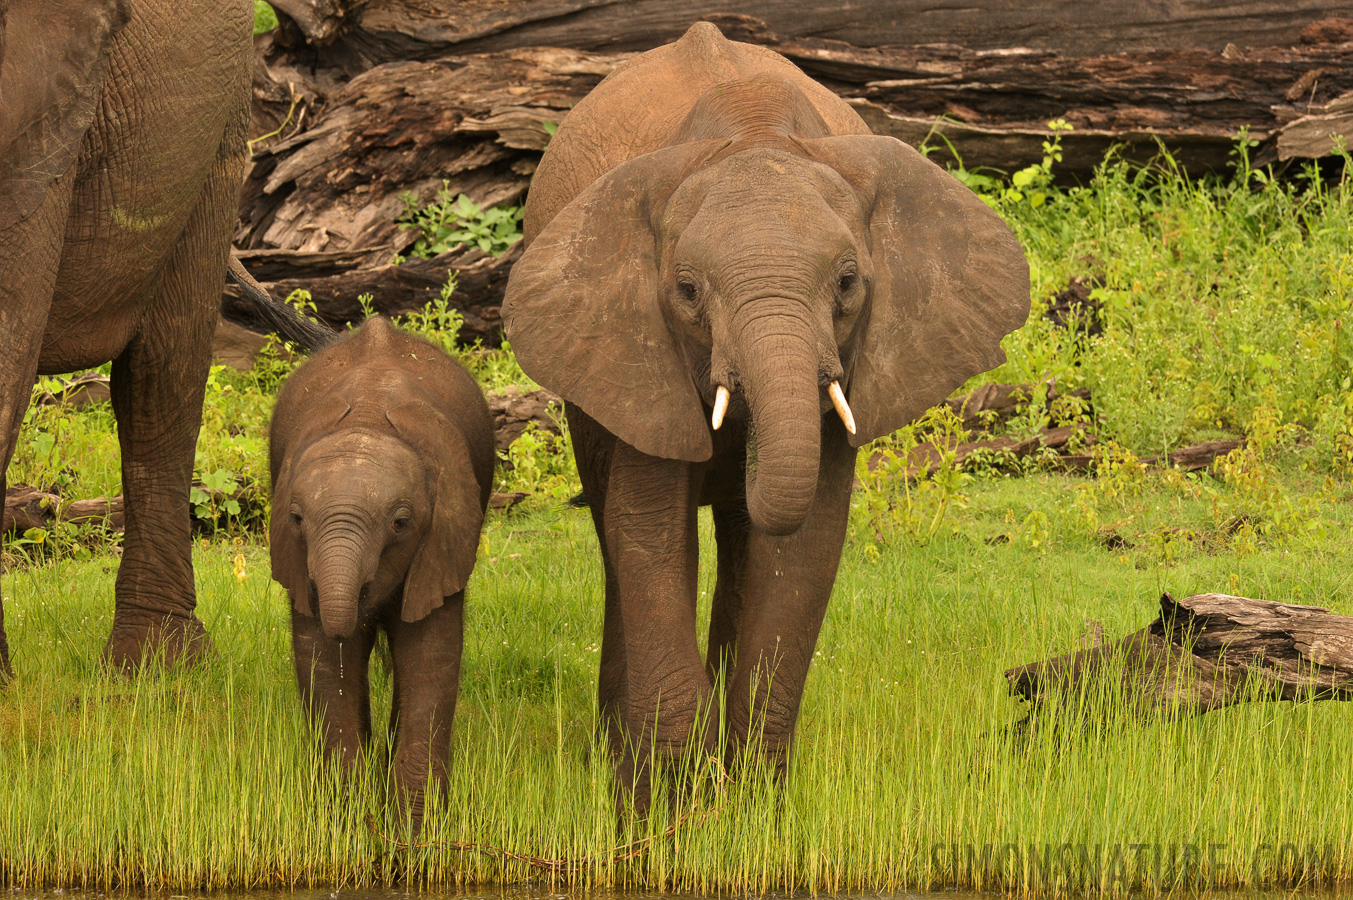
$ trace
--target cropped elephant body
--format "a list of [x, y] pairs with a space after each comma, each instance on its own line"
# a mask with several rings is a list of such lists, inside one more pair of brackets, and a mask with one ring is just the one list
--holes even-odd
[[[118, 573], [114, 624], [104, 655], [119, 665], [133, 665], [157, 648], [169, 658], [205, 648], [205, 633], [195, 614], [188, 495], [211, 344], [247, 150], [252, 59], [252, 10], [246, 0], [10, 0], [0, 3], [0, 455], [0, 492], [35, 376], [113, 362], [112, 399], [119, 426], [127, 516], [124, 554]], [[9, 670], [0, 630], [0, 673]]]
[[[724, 669], [731, 756], [757, 733], [761, 750], [783, 769], [810, 661], [843, 545], [856, 448], [911, 421], [970, 377], [1003, 361], [999, 340], [1024, 322], [1029, 309], [1027, 264], [1014, 237], [995, 214], [960, 184], [901, 142], [872, 134], [850, 107], [770, 50], [727, 41], [714, 26], [701, 23], [676, 43], [636, 57], [607, 78], [562, 123], [536, 173], [526, 211], [527, 250], [512, 272], [503, 311], [507, 333], [526, 372], [565, 398], [581, 475], [602, 546], [608, 588], [600, 692], [622, 780], [633, 778], [643, 803], [646, 774], [634, 766], [655, 744], [668, 756], [716, 733], [695, 723], [711, 703], [715, 674]], [[718, 574], [706, 660], [699, 657], [695, 632], [696, 509], [712, 505], [718, 549]]]
[[480, 390], [464, 369], [426, 341], [403, 334], [383, 319], [376, 319], [316, 355], [292, 375], [278, 397], [271, 430], [270, 463], [274, 490], [270, 532], [273, 576], [291, 596], [294, 658], [302, 703], [324, 731], [327, 751], [355, 765], [371, 735], [367, 669], [379, 628], [388, 635], [394, 669], [393, 735], [395, 776], [419, 819], [428, 775], [443, 783], [458, 689], [463, 629], [464, 588], [473, 567], [481, 525], [491, 488], [494, 453], [492, 421]]

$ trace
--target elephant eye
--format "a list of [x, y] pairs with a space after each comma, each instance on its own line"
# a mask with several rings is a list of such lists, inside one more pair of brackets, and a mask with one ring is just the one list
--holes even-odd
[[838, 282], [838, 291], [843, 294], [848, 293], [855, 288], [859, 281], [858, 275], [853, 272], [848, 272], [841, 275]]
[[678, 294], [683, 301], [689, 304], [694, 304], [698, 297], [698, 290], [693, 281], [683, 280], [677, 283], [677, 288]]
[[291, 522], [297, 527], [301, 526], [303, 522], [303, 516], [297, 511], [293, 509], [290, 513]]

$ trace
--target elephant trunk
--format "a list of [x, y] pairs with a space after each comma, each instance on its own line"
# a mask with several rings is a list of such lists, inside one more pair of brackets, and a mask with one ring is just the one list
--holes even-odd
[[750, 517], [757, 528], [774, 536], [796, 532], [808, 517], [816, 495], [821, 439], [821, 408], [818, 359], [810, 340], [786, 320], [767, 322], [749, 345], [741, 374], [752, 417], [752, 434], [747, 473], [747, 501]]
[[312, 546], [309, 556], [309, 569], [316, 586], [318, 611], [324, 633], [332, 640], [342, 640], [351, 636], [356, 629], [360, 597], [365, 580], [362, 576], [362, 542], [359, 535], [331, 532], [322, 535]]

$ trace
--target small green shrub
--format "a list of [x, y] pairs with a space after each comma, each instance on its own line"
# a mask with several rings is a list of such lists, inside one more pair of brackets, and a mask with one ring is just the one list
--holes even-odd
[[874, 556], [897, 534], [914, 543], [924, 544], [936, 537], [948, 512], [966, 506], [967, 498], [963, 491], [973, 478], [958, 466], [956, 449], [969, 436], [958, 416], [946, 404], [931, 408], [919, 421], [866, 446], [857, 458], [856, 475], [861, 487], [856, 503], [863, 513], [854, 517], [853, 531]]
[[406, 210], [397, 220], [403, 230], [418, 230], [420, 235], [408, 252], [408, 256], [428, 258], [464, 245], [475, 246], [492, 256], [500, 256], [521, 238], [522, 207], [514, 206], [483, 208], [462, 194], [452, 198], [446, 181], [434, 202], [421, 207], [416, 196], [409, 191], [398, 196]]
[[276, 14], [272, 6], [265, 0], [254, 0], [254, 22], [253, 33], [257, 35], [269, 32], [277, 28], [279, 24]]

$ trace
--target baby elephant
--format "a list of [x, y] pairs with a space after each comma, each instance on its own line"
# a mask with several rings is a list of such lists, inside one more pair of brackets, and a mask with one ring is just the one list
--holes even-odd
[[394, 773], [415, 823], [422, 821], [423, 791], [430, 773], [443, 786], [462, 654], [464, 588], [472, 570], [492, 478], [494, 447], [492, 419], [478, 386], [462, 367], [427, 342], [400, 332], [385, 319], [375, 319], [315, 355], [292, 375], [278, 396], [271, 427], [270, 465], [274, 494], [270, 529], [272, 576], [291, 593], [294, 660], [302, 702], [313, 721], [323, 724], [326, 753], [340, 753], [346, 768], [355, 765], [371, 735], [367, 668], [378, 627], [386, 629], [393, 663], [394, 696], [390, 728], [394, 746]]

